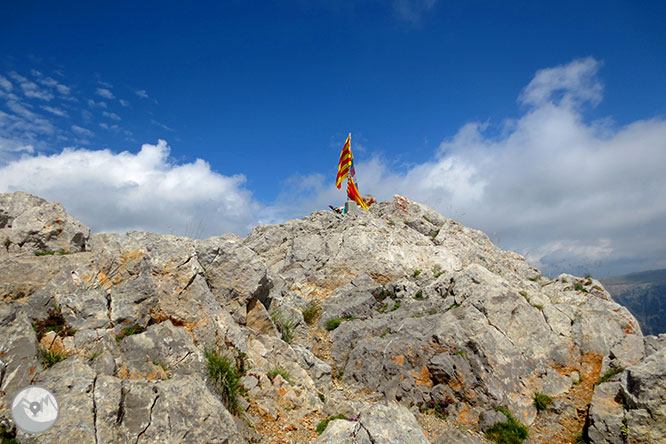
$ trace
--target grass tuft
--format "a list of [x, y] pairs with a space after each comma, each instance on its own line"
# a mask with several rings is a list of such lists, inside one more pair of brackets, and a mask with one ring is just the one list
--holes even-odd
[[313, 325], [315, 321], [321, 312], [321, 308], [319, 304], [315, 301], [310, 301], [305, 307], [302, 312], [305, 322], [309, 325]]
[[65, 353], [60, 353], [54, 350], [45, 349], [41, 351], [42, 359], [42, 364], [45, 369], [49, 368], [55, 364], [62, 361], [67, 357]]
[[297, 321], [290, 319], [288, 319], [278, 312], [275, 312], [270, 316], [281, 335], [282, 340], [290, 344], [293, 342], [294, 330], [297, 325]]
[[610, 380], [615, 376], [624, 371], [624, 370], [623, 366], [618, 368], [612, 368], [607, 371], [599, 380], [596, 385], [607, 382]]
[[343, 317], [331, 319], [326, 322], [325, 327], [328, 331], [331, 331], [336, 329], [342, 322], [354, 320], [353, 316], [349, 316], [347, 317]]
[[334, 420], [341, 419], [346, 419], [346, 417], [341, 414], [337, 414], [339, 415], [330, 416], [324, 419], [317, 424], [316, 430], [319, 435], [324, 432], [330, 422]]
[[528, 436], [528, 430], [513, 417], [509, 410], [503, 407], [499, 407], [495, 410], [502, 412], [507, 417], [507, 421], [493, 425], [485, 433], [486, 438], [498, 444], [521, 444]]
[[267, 373], [267, 375], [271, 381], [272, 382], [277, 375], [280, 375], [283, 379], [291, 384], [293, 384], [291, 375], [290, 374], [287, 369], [284, 368], [280, 366], [275, 366], [270, 369]]
[[579, 291], [587, 293], [587, 291], [584, 287], [582, 283], [577, 281], [577, 282], [574, 283], [574, 289], [577, 291]]
[[213, 351], [206, 351], [205, 356], [208, 361], [207, 367], [208, 371], [208, 375], [212, 382], [216, 391], [221, 397], [223, 402], [229, 411], [233, 414], [238, 414], [240, 410], [238, 402], [238, 397], [240, 388], [240, 384], [239, 380], [240, 376], [233, 360], [225, 356], [221, 356]]
[[117, 342], [121, 342], [125, 337], [144, 332], [147, 329], [137, 324], [132, 325], [134, 326], [127, 327], [122, 329], [120, 333], [116, 336], [116, 340]]
[[421, 271], [420, 269], [416, 269], [416, 271], [415, 269], [412, 276], [415, 278], [420, 275]]
[[418, 290], [414, 296], [414, 299], [419, 300], [424, 300], [423, 294], [421, 290]]
[[534, 393], [533, 397], [535, 408], [536, 408], [538, 412], [546, 410], [548, 406], [552, 403], [552, 398], [549, 396], [544, 394], [538, 393]]

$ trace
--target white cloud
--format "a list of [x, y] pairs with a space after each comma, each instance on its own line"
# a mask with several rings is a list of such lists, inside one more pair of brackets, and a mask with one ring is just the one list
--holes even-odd
[[423, 15], [434, 8], [437, 0], [393, 0], [393, 8], [398, 17], [402, 20], [415, 24], [419, 24]]
[[96, 94], [104, 98], [109, 99], [114, 99], [114, 95], [113, 94], [109, 89], [103, 88], [97, 88], [96, 90]]
[[43, 105], [41, 108], [55, 115], [62, 117], [66, 117], [68, 116], [67, 112], [59, 108]]
[[106, 117], [111, 119], [114, 120], [121, 120], [121, 117], [115, 113], [107, 112], [105, 110], [102, 114]]
[[13, 90], [13, 86], [11, 82], [6, 78], [0, 75], [0, 87], [2, 87], [5, 91], [9, 92]]
[[151, 123], [165, 130], [173, 132], [175, 130], [160, 122], [155, 120], [156, 119], [151, 119]]
[[105, 101], [95, 102], [94, 100], [90, 99], [88, 99], [88, 105], [91, 107], [95, 107], [107, 109], [107, 105]]
[[54, 97], [52, 93], [48, 91], [39, 88], [37, 84], [22, 76], [15, 72], [12, 72], [8, 75], [16, 81], [17, 81], [22, 90], [24, 95], [29, 98], [36, 98], [42, 100], [49, 101], [53, 99]]
[[123, 99], [119, 99], [120, 104], [124, 107], [128, 107], [129, 106], [129, 102]]
[[[666, 121], [662, 118], [641, 120], [616, 128], [606, 120], [589, 122], [584, 119], [584, 103], [595, 104], [601, 100], [602, 86], [596, 75], [599, 64], [595, 59], [582, 59], [566, 65], [539, 71], [518, 99], [529, 107], [520, 118], [503, 121], [498, 128], [473, 122], [465, 125], [451, 138], [444, 141], [430, 161], [411, 167], [405, 174], [392, 172], [379, 156], [363, 162], [356, 156], [360, 192], [373, 194], [381, 199], [390, 199], [397, 193], [428, 204], [445, 215], [487, 233], [503, 247], [526, 254], [528, 260], [549, 274], [565, 270], [581, 273], [615, 274], [649, 268], [666, 268], [666, 173]], [[307, 205], [285, 211], [293, 201], [286, 198], [267, 211], [277, 220], [291, 212], [303, 213], [343, 202], [347, 195], [322, 179], [322, 182], [297, 180], [294, 186], [286, 185], [285, 197], [295, 191]]]
[[77, 125], [72, 125], [71, 128], [72, 132], [79, 136], [88, 137], [94, 137], [95, 135], [93, 132], [85, 128], [81, 127]]
[[[241, 175], [223, 176], [211, 170], [208, 163], [199, 159], [191, 163], [176, 165], [169, 158], [169, 146], [162, 139], [155, 145], [144, 144], [138, 153], [113, 153], [108, 150], [94, 151], [82, 149], [65, 149], [61, 153], [49, 156], [40, 155], [22, 158], [0, 169], [0, 192], [23, 190], [63, 204], [73, 216], [78, 218], [98, 232], [113, 231], [122, 232], [133, 229], [165, 233], [215, 235], [231, 231], [243, 234], [254, 224], [254, 215], [259, 207], [252, 199], [251, 193], [244, 188], [245, 177]], [[202, 233], [192, 233], [192, 227], [196, 227]]]
[[556, 101], [563, 106], [574, 106], [587, 101], [595, 105], [599, 103], [602, 98], [603, 86], [596, 76], [601, 63], [593, 58], [589, 57], [584, 59], [578, 59], [568, 64], [546, 69], [539, 70], [533, 79], [524, 90], [519, 99], [523, 103], [536, 106], [540, 106], [550, 102]]
[[0, 136], [0, 164], [7, 163], [16, 159], [23, 154], [30, 154], [34, 153], [34, 149], [32, 145], [22, 143], [16, 140], [10, 139]]
[[137, 96], [141, 97], [142, 98], [149, 98], [149, 97], [146, 90], [136, 90], [135, 92]]
[[65, 95], [69, 95], [71, 91], [71, 88], [65, 85], [59, 84], [58, 85], [57, 83], [56, 88], [60, 94]]
[[37, 77], [37, 81], [41, 84], [48, 87], [54, 88], [62, 95], [69, 95], [71, 90], [68, 86], [61, 84], [53, 78], [45, 76], [40, 72], [34, 69], [30, 72]]

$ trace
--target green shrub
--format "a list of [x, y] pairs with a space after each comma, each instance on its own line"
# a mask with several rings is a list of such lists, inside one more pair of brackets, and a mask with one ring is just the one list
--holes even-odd
[[581, 282], [578, 281], [574, 283], [574, 289], [577, 291], [579, 291], [587, 293], [587, 290], [586, 290]]
[[4, 242], [3, 243], [4, 247], [8, 250], [9, 246], [11, 243], [11, 242], [9, 238], [6, 238]]
[[535, 407], [538, 411], [542, 411], [546, 410], [548, 406], [552, 403], [552, 398], [547, 395], [539, 393], [534, 393], [533, 398]]
[[278, 375], [280, 375], [283, 379], [291, 384], [292, 384], [292, 379], [290, 373], [285, 368], [278, 366], [274, 366], [276, 367], [272, 367], [267, 373], [267, 376], [273, 381], [274, 378]]
[[519, 294], [525, 298], [527, 298], [528, 295], [526, 291], [521, 290], [520, 292], [519, 290]]
[[120, 333], [116, 336], [116, 341], [118, 342], [122, 341], [125, 337], [141, 333], [145, 331], [145, 328], [137, 324], [132, 325], [134, 326], [127, 327], [122, 329]]
[[451, 304], [446, 310], [447, 311], [448, 311], [455, 308], [460, 307], [460, 304], [456, 303]]
[[326, 322], [325, 327], [328, 331], [331, 331], [337, 328], [341, 323], [345, 321], [349, 321], [354, 319], [353, 316], [347, 316], [349, 317], [344, 317], [331, 319]]
[[574, 444], [588, 444], [587, 438], [586, 440], [583, 430], [575, 436], [575, 439]]
[[240, 388], [240, 384], [239, 380], [240, 376], [234, 362], [228, 357], [219, 355], [213, 351], [206, 351], [205, 356], [208, 361], [207, 367], [208, 371], [208, 375], [211, 380], [216, 391], [220, 396], [227, 409], [233, 414], [239, 414], [238, 396]]
[[618, 367], [620, 368], [611, 368], [602, 376], [601, 377], [597, 383], [597, 385], [603, 383], [607, 382], [612, 379], [612, 378], [618, 374], [623, 372], [624, 368], [622, 367]]
[[436, 268], [432, 268], [434, 269], [432, 271], [434, 278], [439, 278], [443, 273], [444, 272]]
[[164, 371], [166, 374], [167, 370], [167, 366], [163, 362], [157, 361], [153, 360], [155, 361], [152, 361], [153, 365], [155, 365], [161, 367]]
[[413, 276], [414, 278], [420, 275], [421, 271], [420, 269], [416, 269], [415, 271], [414, 269]]
[[544, 308], [543, 305], [537, 304], [532, 304], [532, 306], [540, 310], [542, 310]]
[[427, 311], [428, 316], [429, 315], [433, 315], [437, 313], [437, 310], [435, 309], [431, 309]]
[[345, 415], [339, 414], [337, 415], [328, 417], [319, 422], [316, 428], [316, 430], [319, 435], [324, 432], [330, 422], [334, 420], [341, 419], [346, 419]]
[[437, 229], [436, 231], [431, 234], [431, 238], [434, 239], [437, 237], [440, 231], [440, 229]]
[[490, 427], [485, 433], [486, 438], [498, 444], [521, 444], [528, 436], [528, 430], [514, 418], [506, 408], [503, 407], [499, 407], [495, 410], [502, 412], [507, 417], [507, 421], [502, 423], [498, 423]]
[[400, 306], [401, 305], [401, 301], [399, 300], [397, 300], [394, 305], [392, 309], [390, 310], [393, 311], [397, 310]]
[[60, 306], [55, 306], [55, 307], [47, 310], [47, 317], [43, 319], [39, 320], [33, 318], [33, 328], [37, 336], [39, 342], [47, 332], [52, 331], [56, 333], [56, 335], [61, 337], [72, 336], [76, 333], [76, 330], [69, 325], [65, 323], [64, 317], [62, 314]]
[[539, 275], [535, 275], [537, 276], [529, 277], [528, 280], [529, 280], [533, 282], [534, 282], [538, 281], [541, 276]]
[[294, 320], [285, 318], [282, 314], [278, 312], [274, 312], [271, 317], [276, 327], [280, 333], [282, 340], [288, 343], [293, 343], [293, 338], [294, 330], [298, 323]]
[[43, 349], [41, 353], [42, 359], [42, 364], [45, 369], [49, 368], [55, 364], [62, 361], [67, 358], [64, 353], [60, 353], [54, 350]]
[[422, 300], [424, 299], [423, 294], [421, 290], [418, 290], [414, 296], [414, 299], [418, 300]]
[[7, 431], [4, 427], [0, 427], [0, 443], [3, 444], [19, 444], [19, 443], [16, 439], [16, 432], [11, 432]]
[[305, 307], [302, 312], [305, 321], [308, 325], [312, 325], [318, 316], [321, 311], [320, 305], [315, 301], [310, 301]]
[[54, 255], [55, 253], [55, 251], [49, 250], [47, 251], [35, 251], [34, 254], [36, 256], [41, 256]]
[[448, 414], [447, 407], [449, 405], [438, 401], [431, 400], [426, 403], [419, 404], [419, 409], [421, 413], [432, 413], [437, 417], [443, 420], [447, 418]]

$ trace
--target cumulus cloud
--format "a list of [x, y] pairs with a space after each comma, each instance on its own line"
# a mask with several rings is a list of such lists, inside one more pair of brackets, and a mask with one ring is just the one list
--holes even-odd
[[105, 88], [97, 88], [96, 90], [96, 94], [104, 98], [109, 99], [114, 99], [114, 95], [113, 94], [109, 89]]
[[208, 236], [231, 231], [243, 234], [254, 224], [254, 216], [259, 206], [253, 201], [251, 193], [244, 188], [245, 177], [241, 175], [223, 176], [211, 170], [208, 163], [199, 159], [192, 163], [174, 164], [169, 158], [170, 149], [165, 141], [161, 140], [155, 145], [145, 144], [138, 153], [114, 153], [108, 150], [65, 149], [61, 153], [48, 156], [41, 155], [25, 157], [0, 168], [0, 192], [23, 190], [63, 204], [73, 216], [78, 218], [98, 232], [136, 230], [146, 230], [156, 232]]
[[145, 98], [149, 98], [149, 97], [146, 90], [136, 90], [135, 93], [138, 97]]
[[[590, 58], [539, 71], [518, 97], [527, 108], [519, 119], [508, 119], [495, 126], [470, 121], [452, 137], [442, 142], [431, 160], [414, 166], [404, 173], [391, 172], [387, 161], [378, 156], [356, 165], [360, 191], [388, 200], [396, 192], [425, 203], [466, 225], [481, 229], [504, 248], [520, 252], [532, 263], [550, 274], [568, 271], [579, 273], [615, 274], [651, 268], [666, 268], [666, 173], [666, 122], [663, 118], [643, 119], [618, 128], [607, 120], [586, 122], [584, 115], [587, 108], [600, 102], [603, 88], [597, 76], [599, 62]], [[308, 177], [295, 180], [307, 206], [290, 209], [302, 213], [334, 203], [339, 203], [347, 196], [322, 178]], [[289, 205], [286, 196], [270, 213], [274, 220], [284, 217], [281, 211]]]

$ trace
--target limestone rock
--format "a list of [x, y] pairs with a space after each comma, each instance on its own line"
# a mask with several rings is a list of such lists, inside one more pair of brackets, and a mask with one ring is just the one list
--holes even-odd
[[[61, 206], [24, 193], [0, 194], [0, 235], [8, 238], [0, 259], [0, 417], [18, 389], [36, 382], [52, 388], [69, 413], [43, 439], [55, 442], [242, 442], [279, 433], [289, 442], [303, 442], [323, 415], [344, 414], [349, 420], [334, 420], [316, 442], [428, 442], [410, 410], [449, 415], [434, 431], [435, 442], [485, 442], [481, 431], [500, 420], [494, 408], [503, 406], [531, 430], [531, 443], [557, 436], [567, 441], [582, 429], [589, 408], [589, 435], [592, 442], [638, 442], [640, 435], [663, 441], [666, 348], [661, 337], [644, 337], [629, 311], [615, 303], [598, 281], [564, 274], [550, 280], [517, 254], [498, 249], [484, 233], [463, 226], [421, 204], [400, 196], [344, 216], [326, 210], [278, 225], [255, 227], [245, 239], [229, 233], [203, 240], [141, 232], [87, 235], [84, 227], [65, 214]], [[228, 412], [210, 376], [206, 353], [213, 351], [229, 359], [220, 371], [238, 373], [242, 398], [237, 403], [254, 430]], [[49, 310], [59, 310], [71, 336], [48, 331], [39, 345], [32, 324], [49, 316]], [[41, 364], [40, 351], [47, 348], [64, 354], [65, 360], [48, 369]], [[306, 325], [301, 311], [311, 302], [323, 308], [317, 325]], [[550, 409], [538, 415], [532, 400], [536, 392], [554, 397]], [[593, 385], [609, 368], [627, 369], [611, 382]], [[32, 257], [35, 249], [62, 249], [78, 254]], [[270, 316], [288, 318], [292, 335], [285, 335], [285, 326]], [[325, 329], [332, 318], [342, 321], [334, 330]], [[20, 442], [43, 442], [23, 434]]]
[[413, 414], [406, 408], [398, 404], [377, 404], [373, 405], [365, 405], [359, 413], [356, 421], [342, 420], [332, 421], [324, 432], [314, 443], [321, 444], [330, 442], [343, 443], [392, 444], [407, 444], [418, 443], [428, 444], [429, 442], [419, 427]]
[[90, 234], [90, 229], [77, 220], [68, 215], [65, 210], [59, 203], [49, 202], [35, 196], [21, 192], [0, 194], [0, 239], [2, 239], [5, 252], [14, 252], [19, 251], [31, 254], [36, 251], [59, 251], [71, 253], [86, 251], [86, 247]]

